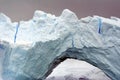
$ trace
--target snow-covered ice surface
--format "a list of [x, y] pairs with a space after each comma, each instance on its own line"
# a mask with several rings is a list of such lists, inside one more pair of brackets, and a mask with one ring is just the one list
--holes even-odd
[[93, 66], [83, 61], [81, 61], [73, 59], [68, 59], [66, 60], [65, 61], [60, 63], [53, 71], [47, 78], [46, 80], [84, 80], [82, 79], [87, 80], [112, 80], [106, 76], [101, 70], [96, 67]]
[[119, 80], [120, 78], [120, 62], [119, 64], [120, 56], [120, 19], [115, 17], [107, 18], [102, 17], [98, 16], [89, 17], [78, 19], [76, 15], [71, 11], [67, 9], [65, 9], [60, 16], [57, 17], [48, 13], [46, 13], [42, 11], [35, 11], [33, 18], [28, 21], [12, 22], [11, 21], [8, 17], [1, 13], [0, 16], [0, 70], [2, 70], [0, 74], [3, 80], [44, 80], [52, 71], [52, 69], [62, 61], [67, 58], [74, 58], [76, 59], [85, 61], [99, 68], [109, 77], [113, 80]]

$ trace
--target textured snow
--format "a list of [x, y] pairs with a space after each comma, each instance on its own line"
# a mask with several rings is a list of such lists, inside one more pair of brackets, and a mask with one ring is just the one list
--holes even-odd
[[[51, 73], [53, 68], [61, 61], [65, 58], [75, 58], [79, 60], [83, 60], [99, 68], [109, 77], [113, 80], [119, 80], [120, 78], [120, 62], [119, 64], [120, 56], [120, 34], [120, 19], [115, 17], [107, 18], [102, 17], [98, 16], [89, 17], [78, 19], [76, 15], [71, 11], [67, 9], [65, 9], [60, 16], [57, 17], [48, 13], [42, 12], [44, 11], [35, 11], [34, 15], [32, 19], [28, 21], [12, 22], [11, 21], [8, 17], [1, 13], [0, 16], [0, 65], [1, 75], [3, 79], [4, 80], [37, 80], [43, 79], [43, 80]], [[14, 44], [14, 39], [18, 24], [19, 24], [19, 28], [16, 37], [16, 41]], [[98, 32], [98, 31], [100, 26], [101, 28], [100, 29], [101, 33]], [[101, 27], [100, 25], [99, 27], [100, 21], [98, 20], [101, 20]]]

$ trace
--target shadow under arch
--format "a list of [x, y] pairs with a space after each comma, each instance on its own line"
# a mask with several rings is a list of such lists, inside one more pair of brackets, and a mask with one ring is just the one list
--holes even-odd
[[[111, 71], [113, 70], [110, 70], [106, 64], [100, 60], [99, 61], [99, 57], [96, 56], [98, 55], [94, 55], [94, 56], [90, 54], [85, 55], [87, 54], [85, 53], [89, 53], [91, 51], [92, 53], [93, 50], [98, 51], [98, 54], [100, 54], [98, 49], [97, 48], [89, 47], [84, 47], [83, 49], [79, 49], [74, 47], [73, 48], [69, 48], [59, 56], [53, 60], [49, 66], [49, 68], [45, 75], [40, 79], [37, 80], [43, 80], [50, 75], [51, 72], [52, 74], [52, 70], [57, 67], [60, 63], [69, 58], [80, 60], [85, 61], [98, 68], [102, 70], [107, 76], [113, 80], [115, 80], [117, 79], [110, 76], [115, 76], [114, 72]], [[104, 55], [102, 54], [101, 54], [102, 56]]]

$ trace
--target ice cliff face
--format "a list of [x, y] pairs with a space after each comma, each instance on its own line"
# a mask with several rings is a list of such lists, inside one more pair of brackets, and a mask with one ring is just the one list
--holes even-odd
[[120, 56], [120, 19], [118, 18], [113, 17], [110, 19], [97, 16], [83, 18], [79, 20], [75, 14], [69, 10], [68, 11], [67, 9], [62, 12], [61, 16], [57, 17], [53, 15], [40, 11], [36, 11], [32, 19], [28, 21], [22, 21], [18, 23], [16, 22], [12, 23], [10, 19], [3, 14], [0, 14], [0, 66], [0, 70], [2, 70], [1, 74], [3, 79], [4, 80], [39, 80], [43, 79], [43, 80], [51, 73], [53, 68], [62, 61], [66, 59], [67, 58], [73, 58], [86, 61], [91, 64], [99, 68], [104, 71], [104, 73], [108, 76], [113, 80], [119, 80], [120, 78], [120, 62], [119, 64]]

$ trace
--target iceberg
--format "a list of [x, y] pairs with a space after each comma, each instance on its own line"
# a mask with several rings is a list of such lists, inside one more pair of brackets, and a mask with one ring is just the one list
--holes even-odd
[[97, 67], [103, 71], [109, 77], [113, 80], [119, 80], [120, 78], [120, 62], [119, 64], [120, 56], [120, 19], [115, 17], [107, 18], [102, 17], [94, 15], [93, 17], [89, 16], [84, 18], [78, 19], [75, 13], [67, 9], [65, 9], [60, 16], [56, 17], [56, 16], [39, 10], [35, 11], [33, 18], [28, 21], [12, 22], [11, 21], [8, 17], [1, 13], [0, 16], [0, 67], [1, 73], [0, 73], [3, 80], [45, 80], [45, 79], [59, 63], [63, 61], [68, 58], [76, 59], [85, 61]]

